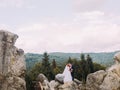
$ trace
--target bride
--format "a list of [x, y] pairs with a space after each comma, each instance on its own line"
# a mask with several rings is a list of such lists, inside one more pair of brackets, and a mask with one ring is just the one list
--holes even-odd
[[71, 64], [67, 64], [63, 72], [64, 77], [64, 81], [63, 79], [64, 83], [72, 82], [70, 81], [72, 81], [71, 70], [70, 71], [71, 67]]

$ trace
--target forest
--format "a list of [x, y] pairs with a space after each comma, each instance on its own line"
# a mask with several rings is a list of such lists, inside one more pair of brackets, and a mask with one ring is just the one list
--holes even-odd
[[88, 74], [95, 72], [99, 70], [105, 70], [106, 68], [106, 66], [104, 65], [98, 64], [100, 63], [93, 62], [92, 58], [89, 54], [85, 54], [81, 53], [79, 56], [79, 58], [74, 58], [68, 57], [68, 59], [64, 61], [60, 62], [62, 63], [58, 62], [57, 61], [57, 60], [53, 58], [50, 62], [50, 55], [46, 52], [44, 53], [43, 54], [41, 57], [43, 57], [38, 59], [42, 59], [32, 65], [32, 67], [28, 68], [27, 66], [26, 80], [27, 90], [34, 90], [34, 83], [36, 80], [37, 76], [41, 73], [43, 73], [48, 79], [50, 81], [55, 79], [55, 75], [59, 74], [57, 73], [62, 73], [64, 70], [65, 65], [68, 63], [70, 63], [74, 65], [75, 69], [74, 75], [76, 79], [77, 79], [83, 82], [84, 83], [86, 82], [86, 78]]
[[[120, 51], [116, 51], [112, 52], [106, 52], [92, 53], [93, 52], [89, 53], [84, 53], [84, 55], [85, 55], [89, 54], [92, 58], [93, 62], [99, 63], [99, 64], [107, 66], [111, 66], [113, 63], [113, 57], [115, 53], [119, 52]], [[53, 60], [54, 58], [58, 65], [61, 65], [65, 63], [66, 61], [67, 63], [68, 58], [71, 57], [71, 58], [79, 60], [80, 58], [81, 53], [70, 53], [58, 52], [54, 52], [52, 53], [48, 53], [49, 55], [49, 62], [51, 63]], [[41, 62], [43, 57], [43, 54], [28, 53], [25, 54], [26, 60], [26, 62], [27, 70], [31, 69], [35, 64]]]

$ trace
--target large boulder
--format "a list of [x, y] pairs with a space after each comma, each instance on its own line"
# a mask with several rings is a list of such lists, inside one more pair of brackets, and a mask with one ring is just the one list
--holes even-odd
[[57, 81], [54, 80], [50, 81], [50, 85], [49, 83], [50, 86], [50, 90], [58, 90], [58, 87], [62, 85], [63, 84], [61, 84]]
[[47, 78], [44, 74], [40, 73], [37, 78], [36, 81], [37, 79], [38, 87], [40, 87], [40, 90], [50, 90], [50, 87], [49, 82]]
[[63, 84], [58, 87], [58, 90], [78, 90], [78, 85], [74, 82], [69, 82], [64, 84]]
[[47, 78], [46, 76], [45, 78], [45, 75], [41, 73], [42, 74], [39, 74], [36, 80], [37, 80], [36, 85], [37, 85], [36, 88], [39, 88], [35, 90], [79, 90], [79, 84], [81, 84], [81, 81], [77, 80], [76, 78], [75, 81], [68, 82], [63, 84], [63, 81], [62, 83], [60, 82], [64, 80], [62, 79], [64, 78], [62, 74], [57, 74], [56, 77], [57, 80], [52, 80], [49, 82]]
[[120, 52], [119, 52], [117, 53], [116, 53], [114, 57], [115, 63], [114, 65], [113, 65], [105, 71], [101, 70], [94, 73], [88, 75], [87, 77], [86, 86], [86, 90], [120, 90]]
[[99, 87], [102, 83], [104, 79], [107, 74], [108, 73], [103, 70], [99, 70], [101, 71], [98, 71], [94, 73], [89, 74], [87, 77], [86, 84], [86, 88], [89, 90], [99, 90], [100, 87]]
[[120, 90], [120, 78], [116, 73], [112, 72], [108, 72], [107, 76], [105, 77], [101, 85], [100, 86], [100, 90]]
[[64, 75], [62, 74], [58, 74], [55, 76], [55, 80], [61, 83], [61, 84], [65, 83], [63, 82], [64, 78]]
[[77, 85], [84, 83], [83, 82], [78, 80], [78, 79], [75, 78], [74, 81]]
[[36, 79], [36, 80], [41, 82], [42, 84], [45, 80], [48, 81], [47, 77], [43, 74], [41, 73], [40, 73]]
[[114, 56], [114, 60], [116, 64], [119, 63], [120, 63], [120, 52], [116, 53]]
[[7, 31], [0, 30], [0, 90], [26, 90], [26, 84], [24, 79], [25, 75], [26, 67], [24, 53], [25, 52], [21, 49], [16, 48], [14, 45], [16, 41], [16, 39], [19, 37], [15, 34], [11, 33]]

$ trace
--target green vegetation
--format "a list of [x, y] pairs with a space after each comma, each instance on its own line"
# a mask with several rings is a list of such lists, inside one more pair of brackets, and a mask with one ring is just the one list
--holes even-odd
[[53, 79], [53, 75], [52, 68], [50, 65], [49, 59], [49, 55], [45, 52], [43, 55], [42, 63], [41, 68], [41, 73], [42, 73], [49, 79], [47, 80], [52, 80]]
[[87, 76], [87, 75], [96, 71], [100, 70], [104, 70], [107, 68], [103, 65], [101, 65], [97, 63], [93, 63], [92, 59], [89, 54], [85, 57], [85, 56], [86, 55], [82, 54], [81, 53], [80, 60], [75, 59], [71, 59], [71, 58], [70, 56], [67, 62], [68, 63], [72, 63], [74, 65], [75, 69], [75, 78], [76, 78], [84, 82], [85, 84]]
[[[102, 65], [109, 66], [113, 64], [113, 57], [116, 52], [119, 52], [117, 51], [115, 52], [110, 52], [106, 53], [108, 52], [104, 53], [106, 52], [102, 53], [84, 53], [85, 56], [89, 55], [88, 54], [92, 57], [92, 61], [98, 63]], [[64, 53], [57, 52], [53, 53], [48, 53], [49, 55], [49, 62], [51, 63], [53, 60], [54, 58], [55, 60], [59, 66], [65, 63], [65, 61], [66, 63], [69, 57], [73, 58], [77, 58], [75, 59], [79, 60], [80, 56], [81, 53]], [[42, 54], [38, 54], [28, 53], [24, 56], [26, 56], [26, 60], [27, 70], [29, 70], [37, 63], [42, 61], [43, 55]]]
[[[35, 81], [37, 76], [40, 74], [38, 73], [43, 73], [49, 80], [53, 80], [56, 74], [61, 73], [63, 72], [65, 65], [69, 62], [73, 64], [75, 69], [75, 76], [74, 74], [75, 78], [77, 78], [79, 80], [83, 81], [85, 83], [87, 75], [101, 69], [104, 70], [106, 67], [97, 63], [93, 63], [91, 56], [89, 54], [85, 55], [87, 54], [79, 54], [79, 58], [74, 58], [68, 57], [66, 60], [62, 61], [61, 62], [53, 58], [52, 57], [52, 61], [51, 58], [52, 56], [46, 52], [44, 54], [40, 56], [37, 54], [36, 54], [40, 60], [39, 59], [36, 63], [35, 62], [33, 66], [32, 64], [32, 67], [27, 69], [26, 79], [27, 85], [27, 89], [30, 90], [34, 90], [33, 87], [34, 89], [33, 85], [34, 87], [33, 81]], [[31, 58], [30, 60], [34, 61], [32, 57]], [[34, 54], [33, 55], [34, 57]]]

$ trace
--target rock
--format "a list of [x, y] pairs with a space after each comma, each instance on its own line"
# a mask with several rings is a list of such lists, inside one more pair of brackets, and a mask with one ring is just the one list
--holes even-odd
[[120, 90], [120, 77], [116, 74], [113, 72], [108, 72], [107, 76], [105, 78], [100, 86], [100, 90]]
[[52, 89], [53, 90], [78, 90], [79, 86], [79, 84], [83, 83], [82, 82], [76, 79], [74, 79], [74, 81], [63, 84], [63, 80], [64, 78], [63, 74], [58, 74], [55, 76], [55, 80], [52, 84], [56, 84], [55, 87], [54, 85], [52, 86], [54, 87], [56, 88]]
[[79, 85], [80, 84], [82, 84], [82, 81], [77, 80], [79, 79], [74, 79], [74, 82]]
[[55, 76], [55, 80], [61, 83], [62, 85], [63, 83], [64, 75], [62, 74], [58, 74]]
[[[80, 90], [78, 89], [79, 88], [79, 85], [76, 83], [72, 81], [71, 82], [68, 82], [64, 84], [63, 83], [60, 83], [60, 81], [58, 81], [59, 80], [59, 78], [57, 77], [58, 78], [58, 80], [53, 80], [49, 82], [48, 79], [44, 76], [44, 74], [39, 74], [36, 80], [37, 80], [36, 84], [37, 85], [36, 88], [37, 88], [37, 90]], [[57, 74], [56, 76], [59, 76], [61, 78], [61, 74]], [[80, 84], [80, 81], [76, 79], [77, 82], [79, 81]], [[61, 79], [60, 79], [61, 80]]]
[[[86, 84], [85, 84], [80, 81], [76, 79], [73, 80], [75, 81], [64, 83], [63, 85], [63, 81], [64, 77], [63, 74], [58, 74], [55, 76], [55, 80], [53, 80], [49, 83], [47, 78], [42, 74], [39, 75], [37, 79], [39, 81], [40, 89], [41, 90], [120, 90], [120, 62], [119, 64], [120, 58], [119, 59], [120, 53], [116, 53], [114, 57], [115, 57], [114, 60], [116, 61], [114, 65], [113, 65], [109, 68], [106, 70], [100, 70], [90, 74], [87, 77]], [[12, 81], [9, 83], [12, 83], [14, 81], [13, 78], [8, 78]], [[0, 78], [3, 78], [4, 81], [4, 76], [1, 76]]]
[[120, 52], [116, 53], [114, 56], [114, 60], [116, 64], [119, 63], [120, 63]]
[[87, 87], [85, 88], [90, 88], [87, 90], [91, 89], [89, 90], [99, 90], [99, 87], [102, 83], [104, 79], [104, 77], [108, 74], [103, 70], [99, 70], [101, 71], [98, 71], [94, 73], [92, 73], [87, 76], [86, 85]]
[[116, 53], [114, 57], [115, 63], [114, 65], [113, 65], [105, 71], [101, 70], [94, 73], [88, 75], [87, 77], [86, 86], [86, 90], [120, 90], [120, 54], [118, 51], [117, 55]]
[[37, 78], [36, 80], [41, 82], [42, 84], [44, 81], [44, 80], [48, 81], [47, 77], [44, 75], [44, 74], [40, 73]]
[[63, 84], [58, 87], [58, 90], [78, 90], [78, 88], [76, 84], [77, 83], [71, 82]]
[[103, 81], [104, 82], [100, 85], [100, 89], [103, 90], [120, 90], [120, 52], [116, 53], [114, 56], [115, 64], [111, 66], [111, 67], [106, 70], [107, 74]]
[[39, 86], [38, 87], [42, 88], [39, 90], [50, 90], [50, 87], [48, 79], [47, 80], [46, 76], [43, 75], [45, 74], [39, 74], [36, 80], [38, 81], [36, 82], [40, 84], [38, 84]]
[[58, 87], [61, 85], [63, 85], [58, 82], [54, 80], [53, 80], [49, 82], [51, 83], [49, 84], [50, 86], [50, 90], [58, 90]]
[[78, 89], [79, 90], [89, 90], [91, 89], [86, 89], [86, 85], [84, 84], [79, 84]]
[[16, 39], [19, 37], [15, 34], [11, 33], [7, 31], [0, 30], [0, 52], [1, 50], [0, 55], [0, 90], [26, 90], [26, 84], [24, 79], [25, 75], [26, 67], [24, 53], [25, 52], [21, 49], [16, 48], [14, 45], [16, 41]]
[[112, 65], [111, 67], [107, 69], [107, 72], [112, 72], [116, 74], [120, 77], [120, 64], [117, 63], [117, 64]]

